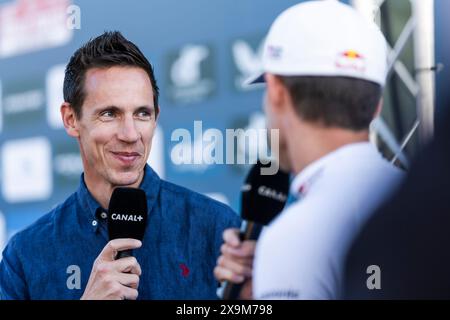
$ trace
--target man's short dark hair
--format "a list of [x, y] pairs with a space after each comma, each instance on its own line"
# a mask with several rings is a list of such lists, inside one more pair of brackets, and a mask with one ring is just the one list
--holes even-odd
[[66, 68], [65, 73], [63, 92], [65, 102], [70, 103], [75, 112], [77, 119], [81, 117], [82, 112], [81, 108], [86, 96], [84, 89], [85, 75], [88, 70], [94, 68], [107, 68], [115, 66], [128, 66], [142, 68], [149, 76], [153, 91], [153, 103], [157, 112], [159, 107], [158, 100], [159, 91], [154, 74], [153, 67], [140, 50], [135, 44], [128, 40], [118, 31], [106, 32], [99, 36], [90, 40], [75, 52], [71, 58]]
[[355, 131], [367, 130], [374, 116], [382, 94], [382, 89], [380, 85], [369, 81], [346, 77], [294, 76], [280, 76], [281, 80], [288, 89], [296, 109], [297, 114], [303, 119], [307, 121], [319, 123], [326, 127], [338, 127], [348, 129]]

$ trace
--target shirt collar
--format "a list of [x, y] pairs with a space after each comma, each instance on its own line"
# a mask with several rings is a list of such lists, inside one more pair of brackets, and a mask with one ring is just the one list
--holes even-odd
[[[106, 208], [102, 208], [96, 199], [92, 195], [85, 184], [84, 177], [84, 173], [82, 173], [79, 186], [77, 192], [77, 200], [81, 208], [78, 213], [80, 217], [82, 225], [88, 224], [92, 231], [96, 232], [99, 226], [98, 220], [102, 212], [107, 212]], [[148, 213], [150, 213], [157, 199], [159, 193], [161, 181], [159, 177], [147, 163], [144, 169], [144, 176], [139, 188], [144, 190], [146, 194], [147, 200]]]
[[[291, 184], [291, 192], [295, 197], [305, 196], [317, 179], [321, 177], [326, 166], [336, 162], [340, 157], [348, 157], [349, 160], [360, 157], [366, 154], [378, 154], [376, 148], [369, 142], [360, 142], [358, 143], [352, 143], [341, 147], [329, 153], [308, 165], [302, 171], [297, 174]], [[339, 161], [343, 161], [340, 158]]]

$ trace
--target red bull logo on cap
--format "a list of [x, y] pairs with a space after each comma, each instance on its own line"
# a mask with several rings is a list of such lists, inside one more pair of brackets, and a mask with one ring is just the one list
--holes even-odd
[[363, 55], [354, 50], [348, 50], [338, 54], [336, 61], [336, 67], [342, 69], [351, 69], [358, 72], [362, 73], [365, 71], [366, 67], [366, 61]]
[[353, 50], [348, 50], [350, 51], [347, 51], [341, 54], [345, 57], [351, 59], [363, 59], [363, 56], [361, 55], [357, 52]]

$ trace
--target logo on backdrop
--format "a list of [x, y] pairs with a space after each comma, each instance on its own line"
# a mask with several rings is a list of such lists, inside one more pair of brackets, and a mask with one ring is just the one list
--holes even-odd
[[73, 30], [80, 26], [80, 11], [75, 8], [77, 6], [70, 6], [70, 0], [55, 0], [23, 1], [18, 0], [0, 6], [0, 58], [5, 58], [43, 49], [61, 46], [67, 44], [72, 38], [73, 34]]
[[1, 184], [3, 197], [8, 202], [13, 203], [42, 200], [47, 200], [50, 196], [52, 192], [52, 175], [51, 146], [49, 141], [44, 137], [37, 137], [28, 139], [14, 140], [9, 141], [4, 144], [1, 151], [2, 157], [2, 179]]
[[46, 75], [46, 89], [47, 111], [47, 121], [50, 127], [54, 129], [59, 129], [64, 127], [61, 117], [60, 108], [61, 105], [64, 100], [63, 95], [63, 86], [65, 71], [65, 65], [62, 64], [51, 67], [48, 71]]
[[264, 40], [260, 37], [251, 37], [253, 38], [239, 39], [235, 40], [232, 45], [232, 56], [234, 64], [234, 88], [240, 91], [245, 91], [257, 89], [259, 87], [254, 85], [248, 86], [245, 82], [249, 79], [262, 71], [262, 66], [260, 60]]
[[169, 55], [168, 84], [168, 98], [173, 102], [182, 104], [198, 102], [212, 96], [215, 90], [214, 74], [213, 69], [213, 52], [212, 48], [206, 45], [198, 45], [190, 44], [185, 46], [174, 54]]
[[0, 78], [0, 133], [2, 132], [3, 124], [3, 115], [2, 100], [3, 102], [2, 93], [2, 83]]

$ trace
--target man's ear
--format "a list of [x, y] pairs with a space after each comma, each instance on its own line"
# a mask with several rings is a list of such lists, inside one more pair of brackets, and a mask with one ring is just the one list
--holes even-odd
[[287, 89], [280, 78], [275, 75], [266, 73], [265, 76], [266, 85], [267, 97], [268, 104], [272, 107], [274, 113], [275, 112], [284, 111], [290, 99], [288, 90]]
[[74, 110], [70, 104], [71, 103], [64, 102], [61, 106], [60, 110], [62, 118], [62, 119], [65, 129], [69, 136], [71, 136], [77, 138], [79, 137], [78, 121]]

